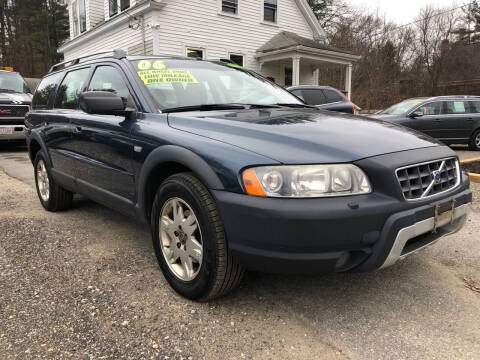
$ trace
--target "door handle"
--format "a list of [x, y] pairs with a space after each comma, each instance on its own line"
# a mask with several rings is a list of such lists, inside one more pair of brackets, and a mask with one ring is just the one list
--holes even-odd
[[472, 122], [475, 120], [472, 118], [468, 118], [467, 121]]
[[434, 122], [442, 122], [442, 120], [440, 119], [435, 119]]
[[79, 126], [75, 126], [74, 129], [74, 133], [77, 133], [78, 134], [82, 132], [82, 128]]

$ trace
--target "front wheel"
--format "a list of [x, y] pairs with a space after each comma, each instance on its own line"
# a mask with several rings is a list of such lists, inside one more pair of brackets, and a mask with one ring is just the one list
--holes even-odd
[[192, 300], [207, 301], [225, 295], [236, 287], [240, 282], [244, 273], [243, 267], [234, 261], [229, 254], [224, 229], [214, 199], [204, 185], [192, 173], [181, 173], [168, 178], [159, 188], [154, 201], [151, 220], [152, 226], [152, 237], [157, 259], [165, 277], [174, 290], [183, 296]]
[[477, 130], [473, 135], [471, 139], [470, 146], [471, 149], [476, 151], [480, 151], [480, 130]]

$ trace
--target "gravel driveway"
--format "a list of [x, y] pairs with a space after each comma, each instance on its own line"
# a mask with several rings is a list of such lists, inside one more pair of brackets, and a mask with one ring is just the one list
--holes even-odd
[[[249, 273], [239, 290], [228, 297], [204, 305], [187, 301], [170, 290], [159, 269], [153, 252], [148, 229], [108, 209], [79, 197], [71, 211], [54, 214], [43, 211], [32, 186], [32, 170], [23, 151], [0, 150], [0, 167], [12, 176], [0, 171], [0, 312], [0, 359], [64, 358], [87, 359], [411, 359], [480, 359], [480, 293], [475, 290], [480, 281], [480, 184], [473, 184], [475, 202], [468, 225], [460, 232], [386, 270], [372, 273], [317, 276], [283, 276]], [[470, 157], [478, 154], [464, 151], [460, 156]]]

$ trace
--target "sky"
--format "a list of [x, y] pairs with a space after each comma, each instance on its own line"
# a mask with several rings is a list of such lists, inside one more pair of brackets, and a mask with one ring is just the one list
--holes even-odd
[[412, 22], [422, 8], [426, 5], [431, 4], [442, 7], [453, 7], [462, 5], [469, 2], [468, 0], [399, 0], [349, 0], [348, 3], [354, 6], [366, 9], [375, 10], [378, 8], [380, 11], [380, 15], [385, 15], [388, 20], [393, 21], [400, 25]]

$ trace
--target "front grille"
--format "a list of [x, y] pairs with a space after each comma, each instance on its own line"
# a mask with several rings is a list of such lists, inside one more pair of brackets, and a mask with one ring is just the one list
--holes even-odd
[[0, 105], [0, 118], [24, 118], [26, 114], [29, 110], [29, 106], [24, 106], [4, 105]]
[[460, 168], [457, 158], [449, 158], [405, 167], [397, 170], [397, 177], [401, 187], [405, 199], [411, 201], [425, 199], [448, 191], [459, 185], [460, 179]]

